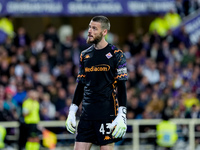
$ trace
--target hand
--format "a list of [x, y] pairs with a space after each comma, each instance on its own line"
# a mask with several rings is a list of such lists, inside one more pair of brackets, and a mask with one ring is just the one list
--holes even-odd
[[76, 118], [75, 113], [70, 113], [69, 112], [68, 117], [66, 121], [66, 127], [69, 132], [73, 134], [75, 133], [76, 127]]
[[114, 131], [112, 132], [112, 136], [116, 138], [120, 138], [124, 136], [126, 132], [127, 128], [126, 113], [126, 107], [120, 106], [122, 107], [119, 107], [118, 115], [117, 116], [109, 127], [112, 131], [114, 128]]
[[73, 103], [70, 107], [68, 117], [65, 124], [67, 129], [70, 133], [74, 134], [76, 130], [76, 111], [78, 110], [78, 106], [77, 106], [74, 104]]

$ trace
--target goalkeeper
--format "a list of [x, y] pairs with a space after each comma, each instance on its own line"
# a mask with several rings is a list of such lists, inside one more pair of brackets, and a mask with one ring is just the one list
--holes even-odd
[[75, 145], [74, 150], [89, 150], [92, 144], [99, 145], [101, 150], [114, 150], [114, 143], [122, 139], [126, 132], [127, 127], [126, 122], [126, 105], [127, 101], [126, 92], [126, 86], [125, 82], [127, 78], [126, 58], [122, 51], [117, 48], [113, 45], [108, 43], [105, 39], [105, 37], [110, 29], [110, 23], [107, 17], [103, 16], [96, 16], [89, 22], [87, 43], [92, 45], [87, 49], [83, 51], [80, 56], [80, 64], [79, 73], [77, 79], [78, 84], [77, 85], [72, 103], [70, 107], [69, 113], [68, 117], [66, 121], [66, 127], [69, 132], [73, 134], [75, 133], [76, 125], [76, 113], [81, 102], [82, 102], [82, 112], [79, 124], [77, 128], [77, 133]]

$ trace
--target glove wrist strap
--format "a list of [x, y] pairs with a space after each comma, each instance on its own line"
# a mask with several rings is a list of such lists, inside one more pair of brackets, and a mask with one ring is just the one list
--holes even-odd
[[78, 106], [75, 104], [71, 104], [70, 108], [69, 109], [69, 113], [76, 113], [78, 109]]
[[122, 115], [126, 115], [127, 112], [127, 108], [123, 106], [120, 106], [118, 109], [118, 114]]

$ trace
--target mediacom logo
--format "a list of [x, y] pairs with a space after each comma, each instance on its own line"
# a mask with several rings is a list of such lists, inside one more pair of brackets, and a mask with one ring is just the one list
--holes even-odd
[[110, 66], [105, 64], [101, 64], [99, 65], [93, 66], [89, 68], [90, 67], [87, 67], [85, 68], [85, 72], [92, 72], [105, 71], [109, 71], [110, 70]]

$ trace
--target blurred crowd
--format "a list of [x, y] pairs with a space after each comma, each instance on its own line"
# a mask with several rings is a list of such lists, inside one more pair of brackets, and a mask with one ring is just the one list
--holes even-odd
[[[24, 27], [19, 27], [13, 37], [13, 33], [5, 38], [7, 40], [1, 41], [0, 50], [0, 121], [9, 121], [20, 120], [22, 116], [22, 105], [25, 100], [30, 98], [29, 91], [35, 89], [37, 95], [37, 99], [40, 105], [40, 120], [66, 120], [70, 105], [72, 101], [74, 92], [76, 85], [76, 79], [79, 68], [79, 58], [80, 52], [90, 46], [86, 44], [85, 31], [81, 31], [77, 37], [73, 37], [68, 27], [63, 27], [62, 31], [60, 31], [52, 25], [49, 25], [44, 33], [39, 34], [35, 39], [31, 39]], [[127, 65], [129, 77], [127, 83], [127, 92], [128, 108], [127, 119], [157, 119], [161, 118], [161, 114], [165, 112], [173, 118], [200, 118], [200, 42], [194, 45], [191, 44], [188, 36], [184, 29], [178, 35], [174, 34], [172, 28], [168, 28], [167, 32], [162, 36], [154, 29], [150, 29], [150, 32], [145, 33], [142, 29], [138, 29], [138, 33], [129, 33], [125, 41], [119, 44], [119, 35], [112, 33], [107, 36], [108, 41], [123, 50], [127, 59]], [[194, 6], [190, 9], [196, 9], [198, 5], [198, 1], [177, 0], [176, 2], [178, 7], [180, 2]], [[184, 12], [181, 7], [177, 12], [181, 20], [182, 14], [187, 15], [188, 12]], [[59, 35], [59, 33], [66, 33], [67, 36]], [[110, 39], [111, 35], [115, 38]], [[70, 32], [61, 32], [66, 30]], [[77, 116], [80, 116], [80, 110]]]
[[78, 70], [79, 56], [80, 52], [79, 43], [77, 40], [72, 40], [72, 37], [67, 36], [66, 43], [59, 43], [59, 41], [56, 28], [53, 26], [49, 26], [46, 32], [40, 34], [36, 39], [32, 39], [31, 40], [24, 27], [20, 27], [17, 31], [16, 35], [13, 39], [9, 38], [1, 45], [0, 50], [0, 121], [5, 121], [18, 120], [21, 116], [22, 112], [21, 110], [23, 102], [29, 97], [29, 91], [32, 89], [36, 89], [38, 96], [38, 100], [40, 103], [40, 112], [41, 120], [65, 120], [68, 112], [68, 108], [71, 103], [76, 85], [76, 78]]
[[183, 18], [193, 13], [200, 8], [200, 0], [175, 0], [175, 4], [177, 13], [182, 17], [180, 18]]

